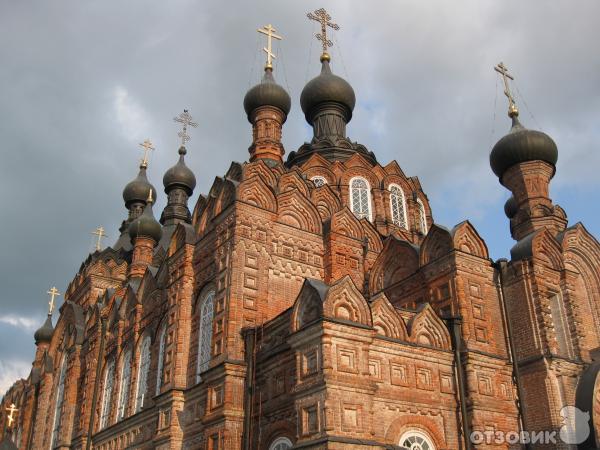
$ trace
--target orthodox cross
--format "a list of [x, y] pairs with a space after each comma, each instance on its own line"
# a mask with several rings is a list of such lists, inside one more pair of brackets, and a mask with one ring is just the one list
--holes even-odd
[[147, 167], [148, 161], [148, 157], [149, 151], [154, 150], [155, 150], [155, 148], [152, 143], [149, 139], [145, 139], [142, 143], [138, 144], [139, 146], [143, 148], [144, 155], [140, 165], [143, 167]]
[[262, 28], [257, 29], [258, 32], [267, 35], [267, 47], [263, 49], [267, 56], [267, 61], [264, 69], [273, 69], [272, 63], [272, 59], [276, 58], [275, 54], [272, 51], [272, 39], [281, 40], [284, 38], [274, 33], [277, 31], [270, 23]]
[[51, 315], [54, 309], [54, 305], [55, 297], [61, 295], [57, 289], [55, 288], [57, 287], [53, 287], [47, 292], [51, 297], [51, 298], [49, 302], [49, 315]]
[[514, 100], [514, 98], [509, 85], [509, 79], [514, 81], [514, 77], [509, 73], [507, 67], [501, 62], [496, 66], [495, 65], [494, 70], [501, 74], [503, 80], [504, 86], [504, 93], [508, 99], [509, 103], [509, 116], [518, 115], [518, 109]]
[[327, 49], [334, 44], [327, 38], [327, 27], [330, 27], [334, 30], [339, 30], [339, 25], [331, 22], [331, 17], [323, 7], [311, 13], [309, 12], [306, 16], [311, 20], [319, 22], [321, 26], [321, 33], [317, 33], [316, 37], [322, 44], [323, 50], [323, 54], [328, 56]]
[[101, 249], [101, 241], [102, 237], [107, 237], [107, 235], [103, 232], [105, 231], [103, 227], [101, 227], [103, 226], [97, 227], [95, 231], [91, 233], [96, 236], [97, 236], [97, 240], [95, 249], [98, 251]]
[[9, 429], [12, 425], [15, 419], [14, 417], [14, 413], [18, 411], [18, 410], [13, 402], [8, 409], [7, 407], [6, 410], [7, 411], [9, 412], [8, 416], [7, 414], [8, 424]]
[[184, 147], [186, 142], [191, 139], [187, 132], [187, 127], [190, 126], [195, 128], [199, 125], [194, 122], [192, 117], [186, 108], [183, 113], [173, 119], [174, 121], [182, 124], [183, 128], [178, 134], [182, 141], [180, 146]]

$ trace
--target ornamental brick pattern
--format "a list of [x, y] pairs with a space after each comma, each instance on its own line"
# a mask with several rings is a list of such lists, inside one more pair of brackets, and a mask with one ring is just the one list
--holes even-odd
[[[357, 151], [347, 159], [306, 151], [293, 164], [282, 164], [281, 127], [286, 118], [279, 109], [264, 106], [252, 115], [254, 136], [249, 163], [232, 163], [225, 176], [216, 178], [208, 194], [199, 196], [189, 222], [175, 218], [163, 245], [139, 236], [132, 250], [110, 248], [90, 254], [69, 285], [51, 341], [39, 343], [30, 376], [15, 383], [2, 400], [2, 411], [13, 402], [20, 410], [11, 428], [0, 415], [0, 437], [11, 439], [19, 449], [270, 449], [273, 442], [284, 437], [296, 448], [327, 449], [397, 449], [408, 432], [424, 437], [434, 449], [511, 448], [507, 445], [467, 444], [469, 432], [556, 431], [562, 426], [561, 407], [592, 404], [592, 440], [600, 436], [600, 400], [595, 382], [599, 370], [600, 324], [600, 245], [580, 223], [566, 229], [566, 215], [547, 195], [553, 168], [543, 161], [527, 161], [510, 167], [501, 180], [513, 193], [519, 210], [510, 221], [515, 240], [511, 261], [491, 262], [485, 242], [467, 220], [448, 230], [434, 222], [428, 200], [417, 178], [406, 176], [395, 161], [383, 166]], [[352, 211], [351, 180], [358, 176], [368, 184], [370, 218], [357, 218]], [[393, 224], [390, 186], [402, 189], [406, 228]], [[120, 393], [128, 392], [122, 419], [118, 417]], [[131, 353], [130, 377], [124, 377], [123, 363]], [[142, 343], [150, 339], [150, 353], [144, 353]], [[311, 181], [314, 176], [326, 180], [320, 187]], [[61, 364], [66, 364], [64, 382], [60, 383]], [[575, 448], [561, 443], [555, 448]]]

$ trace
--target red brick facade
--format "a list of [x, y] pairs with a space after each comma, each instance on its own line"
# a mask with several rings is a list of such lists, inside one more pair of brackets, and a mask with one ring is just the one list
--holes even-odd
[[[428, 201], [417, 178], [406, 177], [395, 161], [383, 167], [356, 153], [348, 159], [333, 160], [315, 153], [297, 165], [282, 165], [280, 139], [284, 118], [276, 108], [262, 108], [250, 119], [255, 121], [250, 163], [233, 163], [224, 177], [217, 177], [208, 194], [198, 199], [190, 223], [178, 223], [166, 248], [139, 236], [132, 251], [103, 250], [90, 255], [68, 287], [51, 343], [39, 343], [30, 378], [18, 381], [3, 398], [2, 409], [14, 402], [20, 410], [14, 425], [9, 429], [2, 415], [0, 430], [22, 449], [269, 449], [277, 439], [287, 439], [295, 448], [364, 449], [394, 448], [408, 432], [423, 436], [434, 449], [463, 449], [468, 431], [558, 430], [561, 406], [580, 404], [582, 374], [594, 369], [595, 352], [600, 346], [600, 244], [579, 224], [566, 229], [566, 215], [547, 196], [552, 169], [541, 160], [518, 164], [509, 169], [501, 181], [511, 189], [520, 208], [510, 223], [516, 241], [511, 262], [491, 262], [484, 241], [468, 221], [449, 230], [434, 223]], [[367, 182], [368, 217], [356, 218], [351, 189], [356, 178]], [[392, 198], [391, 186], [400, 187], [404, 198]], [[479, 445], [471, 448], [509, 448], [509, 444]], [[598, 396], [592, 422], [598, 428]]]

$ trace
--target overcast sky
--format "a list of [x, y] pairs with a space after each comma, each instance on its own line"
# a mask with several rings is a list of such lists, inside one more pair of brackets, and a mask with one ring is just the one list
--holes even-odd
[[[207, 192], [215, 176], [224, 174], [232, 160], [245, 161], [252, 133], [241, 104], [246, 90], [260, 79], [264, 58], [256, 28], [271, 22], [285, 39], [276, 48], [275, 77], [292, 96], [292, 110], [282, 132], [286, 151], [295, 150], [312, 136], [299, 107], [299, 95], [305, 83], [319, 72], [319, 44], [313, 37], [317, 27], [306, 19], [307, 12], [324, 6], [341, 28], [333, 38], [332, 70], [352, 83], [358, 100], [348, 135], [374, 151], [382, 165], [395, 158], [408, 176], [418, 176], [431, 202], [435, 221], [450, 227], [468, 217], [486, 240], [493, 258], [507, 257], [512, 243], [502, 205], [509, 195], [490, 170], [488, 158], [491, 147], [509, 128], [506, 100], [493, 66], [503, 60], [515, 77], [523, 125], [548, 132], [559, 145], [559, 161], [550, 194], [565, 209], [571, 224], [581, 220], [593, 234], [600, 236], [598, 201], [600, 153], [600, 27], [600, 3], [595, 0], [413, 1], [388, 0], [250, 1], [22, 1], [0, 1], [0, 192], [2, 227], [0, 237], [0, 396], [16, 378], [28, 376], [34, 351], [33, 332], [43, 322], [47, 307], [47, 290], [54, 285], [62, 292], [92, 248], [91, 231], [102, 224], [113, 243], [126, 213], [121, 197], [122, 187], [136, 175], [140, 154], [137, 144], [147, 137], [157, 146], [148, 170], [151, 182], [162, 188], [162, 173], [177, 160], [178, 128], [171, 119], [187, 107], [200, 126], [192, 131], [187, 161], [199, 180], [190, 208], [200, 192]], [[158, 216], [164, 204], [164, 193], [155, 209]]]

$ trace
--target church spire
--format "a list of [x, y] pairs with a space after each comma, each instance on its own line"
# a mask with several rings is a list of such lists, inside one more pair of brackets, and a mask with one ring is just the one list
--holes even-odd
[[286, 120], [291, 106], [291, 98], [284, 88], [277, 84], [273, 76], [273, 67], [272, 60], [276, 57], [272, 48], [272, 39], [281, 40], [281, 36], [277, 35], [274, 27], [270, 24], [256, 30], [267, 37], [267, 45], [263, 50], [267, 56], [264, 75], [260, 83], [249, 90], [246, 94], [244, 100], [244, 107], [249, 121], [253, 127], [253, 140], [249, 149], [251, 162], [261, 159], [270, 164], [283, 164], [284, 149], [281, 140], [283, 124]]
[[[191, 196], [196, 185], [196, 179], [194, 173], [186, 166], [184, 158], [187, 152], [185, 145], [191, 138], [187, 133], [187, 127], [197, 127], [198, 125], [194, 120], [186, 108], [179, 116], [172, 119], [182, 125], [182, 130], [177, 134], [181, 139], [181, 144], [178, 151], [179, 155], [179, 159], [177, 163], [165, 172], [163, 179], [164, 190], [168, 197], [167, 204], [161, 215], [160, 222], [165, 226], [170, 226], [175, 225], [181, 222], [191, 223], [191, 214], [188, 208], [187, 202], [189, 197]], [[166, 238], [168, 233], [164, 233]]]
[[512, 192], [513, 199], [507, 209], [507, 216], [510, 212], [511, 232], [514, 239], [518, 241], [541, 228], [547, 228], [556, 234], [566, 227], [566, 217], [561, 208], [555, 206], [549, 196], [549, 184], [555, 172], [558, 155], [558, 149], [551, 137], [540, 131], [528, 129], [522, 126], [518, 119], [519, 112], [510, 87], [509, 80], [514, 81], [514, 77], [510, 75], [505, 65], [501, 63], [493, 68], [503, 77], [504, 92], [508, 100], [508, 114], [512, 121], [511, 131], [497, 142], [490, 153], [490, 164], [493, 171], [499, 178], [500, 182]]
[[151, 191], [157, 192], [147, 178], [148, 156], [149, 152], [155, 149], [150, 140], [147, 139], [138, 145], [143, 149], [143, 156], [141, 160], [137, 177], [126, 185], [123, 191], [123, 199], [128, 212], [128, 218], [123, 221], [119, 229], [120, 235], [113, 247], [116, 250], [123, 249], [127, 251], [132, 249], [131, 244], [128, 234], [128, 228], [130, 223], [140, 216], [143, 211], [147, 199]]

